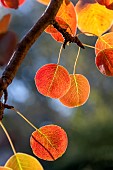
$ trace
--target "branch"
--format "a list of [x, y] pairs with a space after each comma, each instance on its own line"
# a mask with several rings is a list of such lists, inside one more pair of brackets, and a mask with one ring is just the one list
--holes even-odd
[[43, 32], [47, 26], [51, 24], [51, 23], [54, 19], [63, 1], [64, 0], [51, 0], [51, 2], [50, 4], [44, 13], [34, 26], [31, 29], [20, 42], [17, 46], [12, 56], [10, 61], [6, 67], [4, 72], [3, 73], [1, 78], [0, 79], [0, 93], [2, 92], [3, 94], [3, 90], [7, 88], [14, 78], [21, 64], [30, 48], [33, 44]]
[[80, 47], [84, 49], [84, 46], [83, 45], [76, 35], [74, 37], [70, 35], [72, 34], [69, 34], [66, 30], [66, 29], [60, 27], [60, 25], [58, 24], [59, 23], [54, 20], [52, 24], [53, 24], [54, 28], [56, 28], [63, 36], [65, 40], [63, 46], [64, 49], [65, 47], [68, 42], [71, 43], [75, 43]]
[[[18, 44], [10, 60], [3, 73], [1, 78], [0, 79], [0, 100], [3, 94], [5, 95], [4, 92], [11, 83], [13, 80], [20, 66], [27, 54], [30, 48], [38, 38], [41, 35], [48, 25], [50, 25], [54, 19], [60, 7], [63, 2], [63, 0], [51, 0], [51, 2], [43, 14], [37, 22], [31, 29], [23, 38]], [[4, 103], [4, 108], [2, 104], [1, 103], [0, 111], [0, 115], [2, 114], [1, 112], [6, 108]]]

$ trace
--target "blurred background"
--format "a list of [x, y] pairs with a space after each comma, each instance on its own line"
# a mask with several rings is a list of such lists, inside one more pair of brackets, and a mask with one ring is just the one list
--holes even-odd
[[[113, 78], [103, 76], [97, 69], [95, 65], [95, 55], [94, 50], [86, 47], [85, 50], [81, 50], [77, 65], [76, 72], [82, 74], [88, 78], [91, 86], [91, 92], [87, 103], [80, 107], [71, 109], [64, 106], [57, 100], [45, 97], [38, 93], [34, 81], [34, 77], [37, 70], [43, 65], [47, 63], [57, 63], [58, 55], [61, 44], [53, 40], [49, 34], [43, 33], [29, 51], [16, 76], [12, 84], [8, 88], [8, 104], [12, 105], [16, 108], [37, 127], [40, 127], [47, 124], [56, 124], [62, 127], [67, 133], [69, 140], [69, 144], [66, 153], [59, 159], [53, 162], [47, 162], [39, 159], [45, 170], [109, 170], [113, 170]], [[17, 10], [6, 9], [0, 6], [0, 19], [4, 14], [11, 13], [12, 15], [12, 20], [9, 29], [15, 31], [19, 41], [24, 36], [42, 14], [47, 7], [33, 0], [26, 0], [26, 3]], [[31, 134], [34, 130], [20, 117], [14, 112], [6, 109], [4, 116], [3, 123], [9, 133], [17, 152], [24, 152], [34, 156], [29, 145], [29, 141]], [[77, 53], [78, 48], [74, 43], [67, 47], [62, 52], [60, 64], [67, 68], [70, 73], [73, 73], [73, 68]], [[0, 127], [0, 165], [4, 165], [8, 158], [13, 154], [8, 141], [2, 129]], [[95, 46], [96, 37], [88, 37], [82, 34], [79, 39], [84, 43]], [[4, 67], [0, 67], [0, 74], [2, 74]]]

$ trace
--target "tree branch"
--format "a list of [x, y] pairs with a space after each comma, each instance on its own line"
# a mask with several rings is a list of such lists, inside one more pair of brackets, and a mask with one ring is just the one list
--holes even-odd
[[60, 27], [60, 25], [54, 20], [52, 24], [53, 24], [54, 28], [56, 28], [63, 36], [64, 38], [64, 42], [63, 47], [64, 49], [66, 45], [69, 41], [69, 43], [75, 43], [80, 47], [84, 49], [84, 46], [83, 45], [76, 35], [74, 37], [70, 35], [72, 34], [69, 34], [66, 30], [66, 29]]
[[55, 17], [60, 7], [63, 2], [63, 0], [51, 0], [51, 2], [43, 14], [37, 22], [31, 29], [23, 38], [19, 43], [16, 48], [10, 60], [10, 61], [6, 67], [4, 72], [3, 73], [1, 78], [0, 79], [0, 100], [3, 94], [5, 89], [10, 85], [14, 78], [20, 66], [24, 59], [30, 48], [33, 44], [43, 32], [47, 26], [51, 24]]
[[10, 83], [11, 85], [11, 83], [15, 76], [21, 64], [30, 48], [37, 39], [40, 36], [47, 26], [51, 24], [51, 23], [54, 19], [63, 1], [64, 0], [51, 0], [51, 1], [50, 5], [49, 5], [44, 13], [37, 22], [25, 36], [20, 42], [17, 46], [12, 56], [10, 61], [6, 67], [4, 72], [3, 73], [1, 78], [0, 79], [0, 92], [7, 88]]

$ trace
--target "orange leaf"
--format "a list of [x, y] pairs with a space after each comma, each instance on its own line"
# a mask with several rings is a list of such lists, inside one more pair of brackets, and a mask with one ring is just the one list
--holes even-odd
[[36, 0], [39, 2], [45, 5], [48, 5], [50, 1], [51, 0]]
[[10, 23], [11, 18], [11, 14], [7, 14], [4, 16], [3, 17], [0, 21], [0, 34], [6, 33], [8, 29], [8, 27]]
[[5, 167], [0, 166], [0, 170], [13, 170], [13, 169]]
[[95, 60], [96, 65], [100, 72], [105, 75], [108, 76], [113, 76], [113, 49], [111, 48], [109, 49], [105, 49], [99, 52], [96, 57]]
[[97, 56], [98, 52], [100, 52], [102, 50], [109, 48], [113, 48], [113, 32], [109, 32], [111, 33], [107, 33], [98, 38], [95, 45], [95, 53]]
[[[64, 28], [62, 29], [66, 29], [70, 26], [68, 25], [67, 24], [63, 19], [61, 19], [63, 18], [57, 17], [54, 19], [59, 23], [60, 27]], [[58, 32], [54, 27], [53, 25], [50, 25], [46, 28], [45, 32], [47, 33], [51, 33], [49, 34], [54, 33], [58, 33]]]
[[113, 11], [106, 8], [106, 7], [101, 5], [94, 0], [79, 0], [75, 7], [76, 10], [78, 15], [78, 27], [82, 32], [86, 32], [94, 34], [98, 36], [99, 36], [108, 30], [111, 26], [113, 22]]
[[[60, 8], [57, 14], [55, 20], [56, 18], [56, 20], [62, 28], [65, 28], [67, 32], [71, 34], [73, 36], [75, 35], [77, 27], [77, 18], [76, 13], [74, 7], [74, 5], [68, 0], [64, 0], [63, 3]], [[45, 31], [49, 32], [55, 40], [59, 42], [63, 42], [64, 40], [64, 39], [61, 33], [59, 33], [54, 27], [52, 30], [54, 29], [54, 33], [48, 30], [50, 29], [48, 27]]]
[[35, 83], [38, 91], [42, 94], [49, 97], [54, 98], [58, 98], [64, 95], [68, 90], [70, 86], [71, 81], [70, 78], [68, 71], [62, 66], [61, 65], [53, 64], [47, 64], [43, 66], [37, 71], [35, 78]]
[[52, 161], [57, 159], [63, 155], [66, 150], [68, 142], [67, 136], [65, 131], [60, 127], [56, 125], [48, 125], [44, 126], [39, 129], [41, 131], [39, 132], [38, 130], [33, 132], [31, 137], [30, 140], [30, 144], [34, 154], [38, 157], [44, 160]]
[[83, 105], [87, 100], [89, 96], [90, 90], [90, 86], [88, 80], [83, 75], [79, 74], [73, 74], [75, 75], [70, 75], [71, 79], [71, 85], [69, 90], [61, 99], [60, 97], [60, 102], [66, 106], [69, 107], [75, 107]]
[[26, 1], [24, 0], [12, 0], [14, 1], [10, 0], [1, 0], [2, 5], [7, 8], [12, 8], [16, 9]]

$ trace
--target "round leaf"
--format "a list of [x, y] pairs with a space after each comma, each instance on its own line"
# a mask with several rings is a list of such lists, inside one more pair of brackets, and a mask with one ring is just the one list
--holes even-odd
[[31, 156], [27, 154], [21, 153], [17, 153], [17, 154], [12, 156], [12, 158], [11, 156], [7, 162], [6, 161], [5, 167], [9, 167], [13, 169], [14, 170], [43, 170], [43, 167], [42, 166], [37, 159], [32, 156]]
[[0, 166], [0, 170], [13, 170], [13, 169], [5, 167]]
[[[75, 7], [76, 10], [78, 15], [78, 27], [82, 32], [86, 32], [91, 33], [96, 35], [99, 36], [108, 30], [111, 26], [113, 22], [113, 11], [108, 9], [104, 6], [101, 5], [94, 0], [79, 0]], [[90, 35], [92, 34], [88, 34]]]
[[107, 33], [98, 38], [95, 45], [95, 53], [97, 56], [98, 52], [100, 52], [102, 50], [109, 48], [113, 48], [113, 32], [109, 32], [111, 33]]
[[47, 64], [43, 66], [37, 71], [37, 72], [35, 76], [35, 83], [38, 91], [42, 94], [49, 97], [54, 98], [58, 98], [64, 95], [68, 90], [70, 86], [71, 81], [70, 78], [68, 71], [62, 66], [61, 65], [53, 64]]
[[60, 97], [60, 102], [66, 106], [69, 107], [75, 107], [83, 105], [87, 100], [89, 96], [90, 90], [90, 85], [87, 79], [83, 75], [79, 74], [73, 74], [75, 75], [70, 75], [71, 79], [71, 85], [69, 90], [61, 99]]
[[111, 49], [105, 49], [99, 52], [96, 57], [95, 60], [96, 65], [100, 72], [105, 75], [108, 76], [113, 76], [113, 49], [109, 48]]
[[12, 8], [16, 9], [26, 1], [24, 0], [1, 0], [2, 5], [7, 8]]
[[30, 144], [34, 154], [38, 157], [44, 160], [53, 161], [57, 159], [63, 155], [66, 150], [68, 142], [67, 136], [65, 131], [60, 127], [56, 125], [47, 125], [45, 126], [44, 126], [39, 129], [41, 131], [34, 131], [30, 139]]

